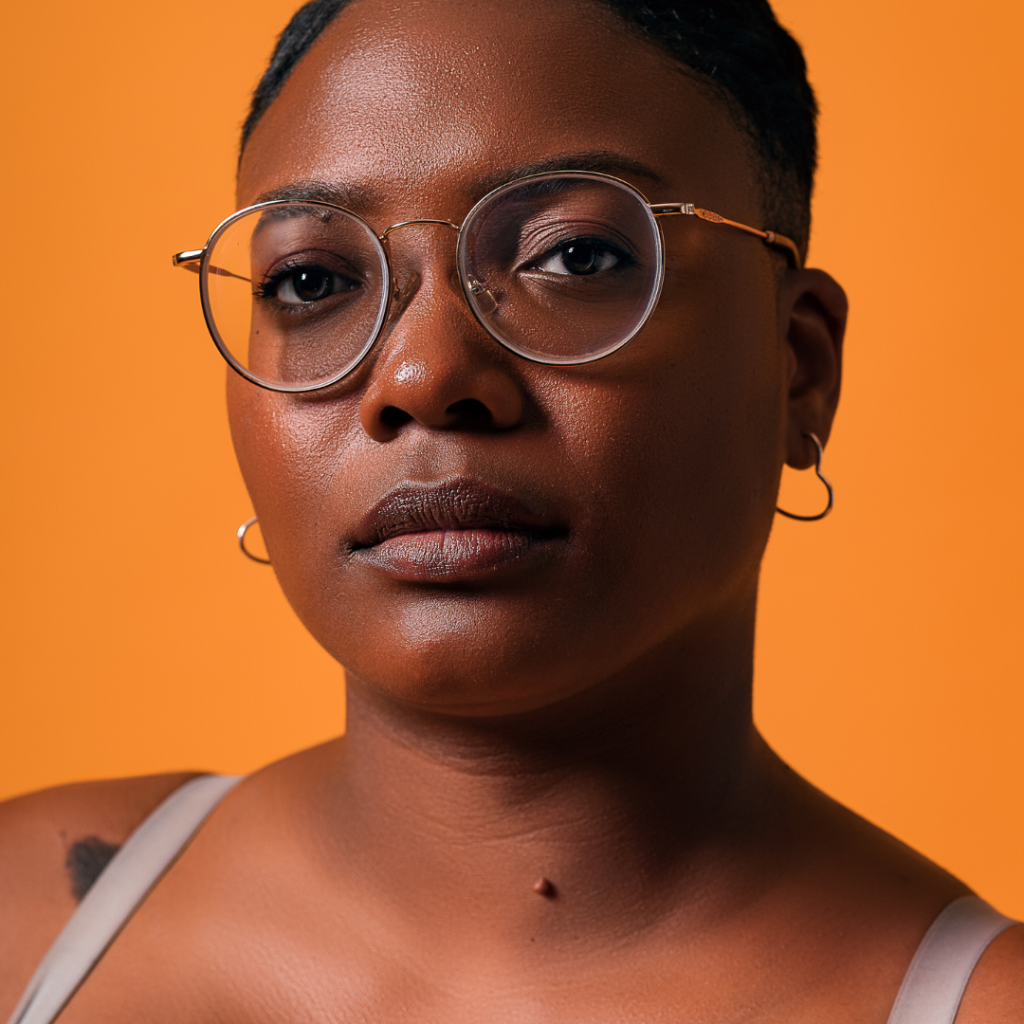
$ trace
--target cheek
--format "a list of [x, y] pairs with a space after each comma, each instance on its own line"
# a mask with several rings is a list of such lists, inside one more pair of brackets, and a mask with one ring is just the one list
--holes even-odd
[[360, 438], [357, 400], [344, 398], [330, 402], [273, 393], [255, 387], [234, 374], [229, 374], [227, 391], [230, 426], [237, 458], [276, 574], [290, 603], [304, 622], [317, 611], [313, 597], [318, 593], [317, 576], [337, 560], [337, 492], [345, 488], [346, 478], [359, 469], [360, 460], [351, 456], [350, 448]]
[[652, 592], [706, 600], [712, 590], [724, 593], [734, 584], [754, 579], [773, 519], [774, 500], [782, 461], [786, 366], [774, 316], [774, 294], [768, 285], [738, 294], [720, 293], [714, 302], [693, 302], [682, 289], [666, 288], [666, 299], [641, 335], [622, 354], [621, 364], [607, 382], [594, 379], [591, 394], [563, 407], [567, 458], [592, 490], [594, 513], [605, 522], [598, 534], [615, 540], [607, 556], [623, 560], [622, 573], [645, 573]]

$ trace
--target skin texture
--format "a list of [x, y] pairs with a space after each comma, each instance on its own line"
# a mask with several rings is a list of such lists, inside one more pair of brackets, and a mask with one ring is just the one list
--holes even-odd
[[[883, 1024], [916, 945], [940, 909], [967, 889], [934, 865], [818, 793], [775, 758], [751, 724], [752, 655], [758, 570], [782, 465], [811, 466], [810, 430], [827, 440], [838, 399], [846, 302], [840, 287], [820, 270], [792, 271], [756, 239], [684, 217], [664, 222], [668, 274], [661, 303], [643, 332], [617, 355], [572, 369], [533, 365], [501, 349], [474, 321], [454, 281], [454, 233], [434, 226], [405, 229], [392, 244], [400, 294], [383, 339], [350, 378], [313, 396], [271, 394], [228, 374], [228, 406], [238, 455], [281, 587], [310, 631], [348, 669], [348, 737], [265, 768], [233, 791], [125, 930], [60, 1019], [65, 1024], [105, 1021], [623, 1022], [674, 1021]], [[691, 201], [748, 224], [762, 224], [756, 172], [746, 138], [687, 75], [591, 3], [358, 0], [313, 47], [253, 135], [242, 162], [237, 205], [308, 180], [361, 188], [359, 212], [378, 229], [412, 217], [460, 220], [489, 186], [538, 161], [617, 153], [654, 174], [619, 171], [654, 202]], [[26, 798], [0, 810], [0, 936], [27, 935], [0, 949], [0, 1016], [8, 1010], [74, 903], [63, 866], [70, 843], [89, 835], [117, 845], [179, 778], [116, 783]], [[363, 516], [398, 484], [475, 480], [514, 494], [557, 528], [552, 541], [491, 572], [414, 579], [380, 570], [358, 545]], [[960, 1023], [1018, 1021], [1024, 1009], [1022, 929], [1011, 929], [990, 948], [968, 993]]]

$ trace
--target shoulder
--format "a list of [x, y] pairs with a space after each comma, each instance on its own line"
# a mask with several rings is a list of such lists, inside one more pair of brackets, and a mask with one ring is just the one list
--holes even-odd
[[174, 773], [123, 779], [69, 784], [29, 794], [0, 803], [0, 905], [6, 914], [12, 903], [7, 897], [29, 890], [38, 882], [56, 881], [62, 894], [72, 898], [72, 890], [65, 866], [76, 842], [96, 840], [112, 847], [118, 847], [161, 801], [197, 773]]
[[956, 1024], [1017, 1024], [1024, 1019], [1024, 924], [1008, 929], [996, 938], [982, 957], [967, 988]]
[[175, 773], [134, 778], [64, 785], [0, 803], [0, 1021], [11, 1011], [38, 963], [75, 908], [90, 883], [120, 845], [164, 798], [197, 773]]

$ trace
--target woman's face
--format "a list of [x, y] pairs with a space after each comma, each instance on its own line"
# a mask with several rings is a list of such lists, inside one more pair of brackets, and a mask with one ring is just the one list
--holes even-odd
[[[592, 687], [657, 650], [750, 616], [785, 448], [790, 361], [779, 310], [779, 261], [756, 238], [683, 217], [663, 220], [667, 276], [660, 303], [641, 333], [621, 351], [593, 364], [560, 368], [527, 362], [502, 348], [476, 323], [461, 293], [455, 269], [455, 232], [435, 225], [404, 228], [390, 242], [400, 296], [382, 338], [357, 370], [333, 387], [307, 395], [272, 394], [228, 373], [228, 399], [235, 446], [277, 575], [293, 607], [319, 642], [363, 683], [420, 706], [462, 715], [532, 710]], [[670, 59], [626, 31], [612, 14], [593, 2], [432, 0], [406, 5], [360, 0], [338, 17], [297, 68], [246, 146], [239, 182], [240, 207], [284, 186], [313, 181], [351, 191], [347, 204], [377, 229], [413, 218], [442, 218], [459, 223], [482, 193], [539, 163], [609, 170], [638, 187], [651, 202], [692, 202], [757, 227], [764, 219], [750, 147], [721, 105], [706, 97]]]

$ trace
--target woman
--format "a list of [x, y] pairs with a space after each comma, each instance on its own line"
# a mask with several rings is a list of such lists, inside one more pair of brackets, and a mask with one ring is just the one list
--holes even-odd
[[[203, 274], [208, 322], [229, 363], [228, 407], [238, 456], [278, 580], [305, 625], [348, 672], [348, 736], [270, 766], [230, 788], [177, 776], [106, 784], [72, 806], [44, 793], [6, 808], [3, 872], [15, 896], [2, 998], [11, 1009], [70, 912], [53, 831], [108, 842], [83, 846], [76, 880], [92, 912], [88, 935], [121, 933], [68, 980], [62, 1020], [701, 1020], [885, 1022], [933, 1004], [951, 1021], [961, 994], [924, 984], [890, 1014], [916, 951], [936, 919], [979, 924], [975, 945], [935, 947], [979, 953], [957, 1020], [1018, 1021], [1024, 1011], [1024, 931], [978, 907], [962, 883], [820, 794], [779, 762], [752, 727], [750, 697], [757, 579], [783, 465], [814, 467], [837, 408], [846, 299], [828, 274], [803, 268], [813, 163], [813, 103], [798, 50], [759, 2], [716, 4], [712, 20], [624, 3], [438, 0], [408, 6], [364, 0], [307, 5], [285, 35], [253, 104], [240, 163], [237, 216], [205, 248], [178, 256]], [[119, 857], [91, 888], [97, 867], [159, 805], [182, 819], [159, 827], [188, 846], [140, 906], [118, 894], [146, 893], [178, 846], [149, 844], [133, 880]], [[61, 985], [52, 969], [15, 1019], [54, 1019], [42, 1000]]]

